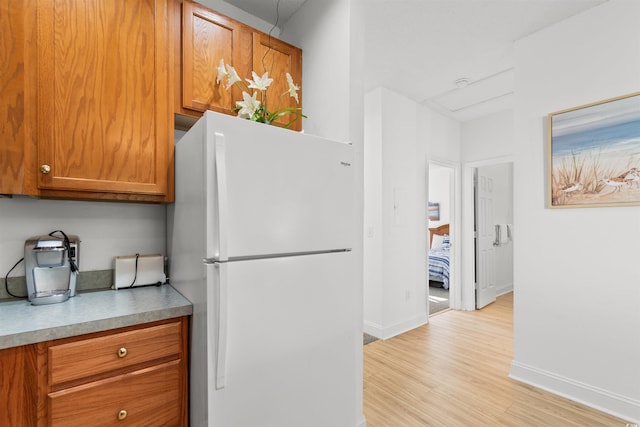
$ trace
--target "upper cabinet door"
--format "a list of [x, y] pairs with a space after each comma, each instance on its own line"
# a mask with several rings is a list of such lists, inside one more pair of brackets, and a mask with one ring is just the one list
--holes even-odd
[[[274, 80], [267, 93], [267, 105], [270, 111], [279, 108], [302, 106], [301, 90], [298, 93], [300, 104], [287, 95], [279, 97], [289, 89], [285, 74], [290, 73], [297, 86], [302, 86], [302, 51], [297, 48], [210, 9], [195, 2], [174, 0], [182, 4], [182, 21], [173, 25], [179, 26], [181, 37], [176, 44], [180, 46], [175, 56], [181, 63], [181, 75], [177, 76], [178, 83], [176, 87], [181, 96], [177, 97], [175, 112], [181, 116], [200, 117], [204, 111], [211, 110], [226, 114], [235, 115], [236, 102], [242, 100], [242, 89], [236, 84], [230, 89], [225, 88], [225, 82], [217, 83], [217, 69], [222, 58], [227, 65], [232, 65], [241, 79], [252, 79], [252, 70], [261, 75], [267, 70]], [[282, 127], [291, 121], [293, 116], [287, 115], [274, 122]], [[303, 123], [299, 120], [289, 128], [300, 130]]]
[[[302, 106], [302, 92], [298, 91], [299, 103], [287, 93], [289, 88], [285, 73], [290, 73], [294, 82], [298, 87], [302, 87], [302, 50], [261, 32], [256, 31], [253, 35], [253, 70], [259, 75], [268, 72], [273, 81], [267, 90], [267, 109], [271, 111], [288, 107], [297, 108]], [[279, 125], [286, 125], [294, 119], [294, 115], [285, 115], [274, 122]], [[288, 127], [298, 131], [302, 129], [302, 117]]]
[[243, 25], [196, 3], [184, 2], [182, 16], [182, 108], [199, 112], [211, 110], [232, 115], [235, 101], [242, 99], [241, 92], [235, 87], [230, 90], [226, 89], [222, 83], [216, 84], [217, 68], [221, 59], [227, 64], [232, 65], [241, 77], [245, 77], [250, 69], [251, 61], [251, 31]]
[[30, 23], [35, 12], [32, 0], [5, 0], [0, 5], [0, 28], [2, 28], [0, 48], [0, 84], [1, 91], [0, 102], [0, 171], [0, 194], [23, 194], [25, 150], [26, 143], [33, 129], [32, 121], [35, 117], [35, 89], [34, 72], [28, 72], [31, 68], [34, 54], [27, 49], [35, 42], [35, 26], [25, 24]]
[[169, 15], [172, 9], [167, 0], [89, 1], [65, 0], [40, 0], [38, 4], [38, 58], [37, 177], [38, 194], [42, 196], [170, 201], [172, 196], [173, 117], [171, 103], [173, 92], [171, 62]]

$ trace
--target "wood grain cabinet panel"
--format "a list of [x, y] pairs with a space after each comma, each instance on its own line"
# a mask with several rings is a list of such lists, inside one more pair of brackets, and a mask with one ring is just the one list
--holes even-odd
[[180, 357], [181, 353], [181, 325], [179, 321], [138, 330], [129, 331], [101, 337], [87, 339], [49, 347], [50, 384], [54, 385], [119, 369], [124, 369], [138, 364], [171, 356]]
[[188, 351], [187, 347], [188, 317], [182, 317], [148, 324], [138, 325], [116, 330], [51, 341], [38, 344], [38, 426], [44, 426], [169, 426], [188, 426]]
[[36, 425], [35, 393], [30, 392], [36, 388], [29, 384], [28, 366], [29, 354], [29, 349], [25, 346], [17, 347], [0, 350], [0, 399], [3, 408], [0, 412], [0, 426], [24, 427]]
[[[241, 90], [237, 85], [228, 90], [224, 87], [224, 83], [217, 83], [217, 69], [220, 59], [233, 66], [242, 79], [252, 78], [251, 72], [255, 71], [261, 75], [267, 70], [274, 81], [268, 90], [267, 105], [272, 110], [281, 107], [297, 107], [302, 105], [301, 90], [299, 94], [300, 104], [296, 104], [294, 99], [288, 96], [279, 97], [289, 88], [285, 75], [288, 71], [297, 85], [302, 86], [302, 50], [295, 47], [192, 1], [175, 0], [177, 4], [176, 9], [181, 6], [182, 10], [182, 20], [174, 19], [174, 31], [177, 46], [175, 55], [179, 64], [177, 75], [175, 112], [179, 115], [194, 118], [200, 117], [204, 111], [211, 110], [226, 114], [235, 115], [236, 102], [242, 100]], [[291, 120], [291, 116], [284, 116], [277, 121], [276, 125], [285, 125]], [[296, 131], [302, 129], [302, 122], [299, 120], [290, 127]], [[182, 118], [176, 117], [176, 123]]]
[[21, 194], [58, 198], [168, 202], [173, 200], [173, 77], [170, 16], [173, 12], [173, 0], [80, 1], [68, 0], [5, 0], [0, 6], [0, 24], [3, 30], [0, 39], [0, 169], [0, 194]]
[[[299, 103], [287, 93], [288, 89], [288, 84], [285, 73], [290, 73], [295, 84], [301, 87], [302, 71], [302, 51], [298, 48], [260, 32], [253, 32], [253, 69], [260, 75], [268, 71], [269, 77], [275, 79], [267, 90], [267, 110], [272, 111], [282, 108], [296, 108], [302, 106], [302, 93], [298, 90], [298, 97]], [[279, 125], [286, 125], [296, 117], [290, 115], [285, 115], [274, 122]], [[290, 129], [301, 131], [302, 125], [302, 119], [298, 119], [290, 125]]]
[[200, 113], [209, 110], [230, 114], [235, 106], [235, 102], [241, 95], [239, 90], [235, 88], [228, 90], [221, 84], [216, 84], [217, 74], [217, 68], [221, 58], [228, 64], [233, 65], [239, 73], [246, 73], [249, 66], [241, 51], [243, 38], [251, 38], [251, 33], [243, 25], [222, 15], [217, 14], [207, 8], [193, 2], [184, 2], [182, 8], [182, 107], [187, 110], [192, 110]]
[[179, 361], [173, 361], [164, 364], [56, 392], [49, 394], [50, 426], [70, 427], [103, 426], [181, 426], [181, 372]]
[[108, 194], [118, 194], [151, 201], [170, 201], [172, 197], [172, 162], [173, 144], [172, 107], [172, 71], [169, 49], [171, 0], [143, 0], [79, 2], [74, 0], [38, 1], [37, 73], [38, 77], [37, 154], [36, 170], [38, 195], [60, 197], [119, 198]]
[[0, 155], [0, 194], [20, 194], [24, 192], [24, 173], [25, 151], [32, 128], [29, 124], [29, 120], [35, 118], [35, 109], [29, 107], [35, 105], [35, 82], [32, 78], [35, 74], [25, 72], [32, 65], [33, 53], [27, 48], [35, 43], [35, 26], [28, 25], [35, 11], [33, 0], [5, 0], [0, 3], [0, 28], [2, 28], [0, 38]]

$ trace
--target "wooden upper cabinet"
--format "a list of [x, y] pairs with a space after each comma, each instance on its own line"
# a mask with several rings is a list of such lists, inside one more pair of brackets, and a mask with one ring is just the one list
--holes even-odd
[[[296, 108], [302, 106], [302, 92], [298, 91], [298, 102], [287, 93], [289, 86], [286, 77], [286, 73], [290, 74], [295, 84], [301, 88], [302, 64], [302, 53], [300, 49], [260, 32], [253, 32], [253, 70], [259, 75], [268, 72], [273, 81], [267, 90], [267, 108], [269, 112], [289, 107]], [[274, 123], [281, 125], [286, 125], [294, 119], [294, 115], [284, 115]], [[288, 127], [294, 130], [302, 130], [302, 119], [300, 118]]]
[[24, 172], [25, 148], [28, 144], [33, 127], [28, 124], [35, 118], [35, 111], [32, 107], [35, 103], [35, 73], [27, 73], [34, 55], [27, 48], [35, 43], [35, 26], [26, 25], [33, 19], [34, 7], [33, 0], [7, 0], [0, 3], [0, 31], [0, 86], [1, 90], [0, 107], [0, 194], [20, 194], [24, 192]]
[[173, 3], [168, 0], [143, 0], [79, 2], [75, 0], [42, 1], [38, 2], [37, 84], [38, 91], [37, 140], [37, 161], [32, 166], [37, 176], [37, 195], [53, 197], [155, 201], [171, 201], [173, 197], [173, 118], [171, 104], [173, 93], [170, 41], [170, 15]]
[[[295, 47], [216, 12], [195, 2], [174, 0], [182, 5], [182, 19], [173, 21], [181, 34], [175, 56], [181, 63], [178, 79], [175, 112], [180, 115], [198, 118], [207, 109], [227, 114], [236, 115], [233, 110], [237, 102], [242, 100], [241, 90], [236, 86], [227, 91], [224, 82], [216, 83], [218, 66], [221, 58], [226, 64], [234, 66], [241, 79], [251, 79], [253, 70], [261, 76], [266, 70], [274, 80], [267, 93], [267, 106], [272, 109], [276, 109], [280, 95], [288, 89], [285, 73], [289, 72], [297, 85], [302, 86], [302, 51]], [[300, 105], [287, 94], [280, 99], [280, 107], [297, 107], [301, 105], [301, 92], [299, 92]], [[282, 126], [290, 121], [291, 116], [284, 116], [275, 123]], [[290, 127], [296, 130], [301, 130], [302, 123], [300, 119]]]
[[221, 58], [227, 64], [232, 65], [242, 77], [250, 71], [251, 63], [250, 50], [251, 32], [243, 25], [224, 16], [215, 13], [206, 7], [190, 2], [184, 2], [182, 12], [182, 92], [181, 103], [178, 107], [181, 114], [194, 115], [190, 110], [195, 111], [198, 118], [205, 110], [211, 110], [232, 115], [236, 100], [241, 99], [241, 93], [238, 88], [226, 89], [223, 84], [216, 84], [217, 68]]

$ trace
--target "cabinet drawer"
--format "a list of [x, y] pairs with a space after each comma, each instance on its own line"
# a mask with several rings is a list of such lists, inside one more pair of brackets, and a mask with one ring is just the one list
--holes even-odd
[[49, 394], [50, 426], [79, 427], [117, 426], [181, 426], [181, 390], [180, 359], [107, 379], [74, 387]]
[[181, 351], [181, 322], [174, 322], [115, 334], [52, 346], [49, 349], [49, 384], [54, 385], [115, 370], [120, 369], [174, 355], [179, 358]]

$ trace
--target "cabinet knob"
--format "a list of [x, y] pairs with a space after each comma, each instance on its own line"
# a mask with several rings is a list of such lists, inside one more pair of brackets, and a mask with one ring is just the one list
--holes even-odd
[[123, 409], [119, 411], [118, 416], [118, 420], [123, 420], [127, 417], [128, 413], [127, 410]]
[[51, 168], [50, 165], [44, 164], [42, 166], [41, 164], [40, 170], [42, 174], [48, 174], [51, 172]]
[[128, 351], [127, 348], [123, 347], [118, 350], [118, 357], [123, 358], [127, 355]]

